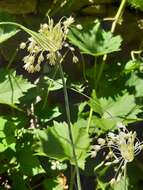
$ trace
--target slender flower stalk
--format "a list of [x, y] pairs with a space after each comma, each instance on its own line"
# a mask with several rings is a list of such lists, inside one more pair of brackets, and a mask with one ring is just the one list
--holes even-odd
[[[50, 42], [54, 45], [49, 47], [51, 48], [44, 49], [42, 45], [37, 42], [35, 38], [32, 38], [32, 37], [28, 39], [28, 42], [24, 43], [23, 41], [20, 45], [20, 48], [24, 49], [27, 47], [27, 49], [29, 53], [29, 55], [25, 56], [23, 60], [25, 64], [24, 67], [28, 72], [32, 73], [38, 71], [40, 71], [40, 67], [41, 63], [45, 60], [44, 54], [46, 53], [46, 58], [49, 62], [49, 64], [53, 65], [57, 64], [58, 65], [62, 80], [63, 84], [65, 102], [65, 106], [66, 110], [68, 127], [69, 135], [71, 142], [73, 152], [73, 156], [75, 164], [77, 177], [77, 182], [78, 190], [81, 190], [80, 174], [79, 173], [78, 164], [76, 155], [74, 142], [72, 132], [72, 126], [71, 126], [69, 102], [68, 97], [66, 85], [64, 78], [64, 74], [62, 68], [61, 61], [62, 63], [63, 58], [60, 52], [60, 51], [63, 47], [68, 48], [70, 49], [73, 55], [73, 61], [76, 62], [78, 61], [77, 57], [73, 54], [74, 49], [66, 42], [65, 41], [68, 33], [69, 27], [74, 21], [75, 20], [71, 17], [62, 22], [62, 20], [60, 20], [55, 26], [53, 20], [49, 18], [49, 23], [47, 24], [41, 24], [39, 32], [39, 35], [43, 36], [45, 40], [48, 39], [47, 42], [51, 41]], [[37, 59], [36, 65], [35, 63], [35, 59]], [[54, 164], [53, 169], [55, 166]], [[28, 44], [28, 48], [27, 45], [27, 43]]]
[[81, 187], [80, 174], [78, 166], [77, 156], [76, 155], [74, 142], [72, 133], [72, 129], [70, 116], [70, 112], [69, 103], [66, 84], [64, 77], [64, 75], [62, 67], [61, 62], [59, 62], [59, 69], [61, 76], [63, 84], [64, 94], [65, 104], [67, 119], [68, 127], [69, 135], [71, 142], [73, 154], [73, 156], [75, 164], [76, 174], [77, 178], [77, 182], [78, 190], [81, 190]]

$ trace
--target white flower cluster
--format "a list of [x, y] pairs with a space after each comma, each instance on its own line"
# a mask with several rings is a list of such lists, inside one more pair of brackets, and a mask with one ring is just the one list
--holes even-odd
[[138, 22], [138, 27], [141, 29], [143, 29], [143, 19], [140, 19]]
[[[128, 162], [132, 162], [134, 159], [134, 157], [140, 153], [143, 147], [143, 142], [140, 142], [137, 136], [136, 132], [128, 131], [126, 127], [121, 123], [117, 123], [118, 133], [109, 132], [106, 138], [106, 139], [99, 138], [97, 141], [98, 144], [94, 145], [93, 146], [93, 150], [91, 153], [91, 157], [95, 157], [100, 150], [104, 148], [109, 148], [109, 153], [105, 156], [104, 165], [108, 166], [114, 164], [119, 164], [115, 177], [111, 180], [111, 184], [114, 180], [119, 181], [121, 178], [123, 171], [125, 168]], [[119, 172], [120, 170], [121, 168], [121, 172]]]
[[[49, 18], [49, 20], [48, 24], [42, 24], [41, 23], [40, 28], [37, 34], [39, 34], [39, 39], [35, 40], [36, 39], [32, 37], [28, 38], [28, 40], [26, 43], [24, 42], [21, 43], [20, 46], [21, 49], [28, 49], [26, 50], [30, 53], [28, 55], [23, 58], [24, 63], [25, 63], [24, 67], [29, 73], [33, 73], [37, 71], [40, 71], [41, 65], [45, 58], [48, 60], [51, 65], [55, 65], [57, 60], [57, 55], [62, 48], [62, 47], [69, 47], [69, 45], [67, 46], [67, 43], [65, 43], [69, 29], [68, 29], [70, 25], [74, 22], [74, 20], [71, 16], [64, 21], [60, 20], [57, 24], [54, 25], [53, 19]], [[43, 48], [46, 42], [48, 44], [50, 41], [50, 44], [47, 49]], [[74, 57], [74, 61], [77, 61], [76, 57]], [[46, 52], [44, 57], [43, 53]], [[41, 41], [38, 40], [40, 39]], [[44, 41], [46, 40], [47, 42]], [[44, 43], [43, 45], [41, 44]]]
[[51, 163], [51, 169], [54, 170], [62, 170], [62, 163], [61, 163], [58, 161], [52, 160]]

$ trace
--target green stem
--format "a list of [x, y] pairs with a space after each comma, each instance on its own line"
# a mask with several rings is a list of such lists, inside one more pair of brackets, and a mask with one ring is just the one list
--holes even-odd
[[14, 61], [17, 55], [18, 49], [19, 48], [17, 48], [11, 57], [11, 60], [10, 58], [9, 62], [7, 66], [7, 69], [9, 69]]
[[125, 164], [124, 175], [124, 190], [127, 190], [127, 185], [126, 181], [127, 175], [127, 163]]
[[89, 133], [90, 126], [93, 113], [93, 109], [91, 107], [90, 109], [88, 121], [87, 128], [87, 132]]
[[89, 82], [88, 81], [86, 77], [86, 71], [85, 62], [84, 58], [82, 54], [80, 54], [81, 58], [82, 66], [83, 70], [82, 68], [83, 73], [83, 77], [85, 81], [85, 82]]
[[120, 20], [123, 14], [124, 10], [127, 0], [122, 0], [118, 10], [114, 18], [114, 20], [112, 24], [111, 30], [112, 34], [115, 30], [117, 24]]
[[96, 81], [96, 85], [95, 89], [97, 92], [98, 84], [98, 83], [102, 75], [104, 69], [106, 58], [105, 60], [105, 56], [103, 56], [103, 60], [98, 73]]
[[[90, 110], [87, 126], [87, 131], [89, 134], [89, 130], [92, 117], [93, 113], [93, 109], [91, 107]], [[96, 76], [96, 67], [97, 61], [97, 57], [95, 57], [94, 64], [94, 76]]]
[[75, 168], [71, 168], [71, 174], [70, 183], [69, 190], [73, 190], [74, 184], [74, 180], [76, 173], [76, 172]]
[[[51, 87], [53, 83], [53, 81], [50, 81], [50, 83], [47, 89], [47, 91], [44, 99], [44, 103], [43, 104], [42, 109], [45, 109], [46, 105], [48, 101], [49, 92], [51, 92], [49, 90]], [[53, 74], [53, 78], [52, 76], [53, 80], [55, 78], [57, 73], [58, 67], [56, 67], [54, 73]]]
[[[116, 27], [118, 22], [119, 22], [123, 14], [126, 3], [127, 0], [122, 0], [118, 10], [114, 18], [114, 20], [112, 24], [110, 32], [111, 31], [113, 34], [114, 32]], [[107, 58], [107, 54], [106, 53], [103, 57], [102, 64], [101, 65], [97, 79], [97, 86], [98, 84], [98, 83], [102, 75], [104, 68]]]
[[[44, 101], [44, 103], [42, 107], [43, 110], [46, 106], [48, 99], [49, 93], [50, 91], [49, 90], [51, 87], [53, 83], [54, 82], [56, 82], [54, 80], [50, 80], [50, 83], [48, 88], [47, 89], [46, 95]], [[55, 72], [54, 70], [53, 77], [51, 78], [55, 79], [58, 69], [58, 65], [56, 65]], [[64, 55], [62, 57], [61, 62], [63, 62], [68, 52], [67, 50]]]
[[[112, 34], [114, 32], [117, 25], [117, 24], [121, 18], [123, 14], [126, 3], [127, 0], [122, 0], [118, 10], [114, 18], [114, 20], [112, 24], [110, 32], [111, 30]], [[103, 72], [104, 68], [107, 58], [107, 54], [106, 53], [103, 57], [101, 66], [100, 67], [99, 72], [97, 76], [96, 85], [95, 90], [97, 91], [98, 86], [98, 82], [99, 82]], [[89, 129], [92, 117], [93, 111], [93, 110], [91, 107], [90, 109], [89, 117], [88, 122], [87, 129], [89, 132]]]
[[[63, 86], [64, 93], [65, 105], [66, 110], [67, 120], [69, 135], [71, 142], [72, 149], [73, 153], [73, 157], [74, 159], [76, 172], [77, 182], [78, 190], [82, 190], [81, 189], [80, 175], [79, 171], [77, 158], [75, 148], [73, 137], [72, 133], [72, 129], [70, 116], [70, 112], [69, 103], [66, 84], [64, 77], [63, 69], [62, 68], [61, 61], [59, 61], [59, 70], [61, 75]], [[59, 60], [59, 59], [60, 58], [56, 59]]]

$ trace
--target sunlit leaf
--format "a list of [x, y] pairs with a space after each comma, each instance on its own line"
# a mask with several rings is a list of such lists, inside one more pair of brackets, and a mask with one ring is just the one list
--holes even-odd
[[16, 73], [14, 72], [5, 72], [4, 70], [0, 70], [1, 77], [0, 78], [0, 90], [1, 88], [0, 95], [0, 103], [5, 104], [11, 105], [12, 106], [17, 103], [19, 103], [19, 98], [23, 96], [23, 93], [27, 91], [30, 88], [34, 86], [34, 85], [29, 82], [21, 76], [16, 76]]
[[[0, 26], [0, 43], [1, 43], [7, 40], [16, 34], [19, 30], [16, 28], [18, 27], [6, 25], [4, 26]], [[0, 22], [5, 21], [14, 21], [14, 20], [13, 16], [5, 12], [0, 12]]]
[[32, 151], [31, 146], [25, 145], [24, 147], [20, 147], [16, 152], [16, 154], [17, 160], [20, 165], [20, 168], [24, 174], [29, 176], [33, 176], [40, 173], [44, 173], [44, 171], [40, 165], [39, 161], [38, 160], [35, 155], [34, 155]]
[[135, 73], [132, 73], [130, 78], [129, 79], [126, 83], [127, 86], [134, 87], [135, 89], [135, 96], [138, 97], [143, 97], [143, 78], [142, 74], [138, 75], [138, 74], [134, 72]]
[[[115, 183], [113, 190], [126, 190], [124, 189], [128, 190], [128, 180], [126, 175], [126, 179], [123, 177], [121, 178], [119, 182]], [[126, 181], [125, 182], [125, 180], [126, 180]]]
[[[121, 96], [119, 95], [113, 98], [112, 97], [104, 98], [99, 98], [98, 100], [98, 104], [96, 103], [94, 103], [94, 97], [92, 101], [90, 101], [90, 105], [93, 109], [93, 110], [98, 113], [103, 117], [101, 118], [108, 119], [117, 118], [120, 120], [121, 118], [124, 119], [128, 120], [133, 119], [137, 119], [137, 114], [141, 112], [140, 108], [136, 105], [135, 99], [134, 95], [129, 94], [128, 92], [124, 92]], [[96, 97], [95, 102], [97, 102], [97, 98]]]
[[62, 186], [62, 185], [59, 184], [58, 178], [52, 178], [44, 180], [43, 184], [46, 190], [64, 190]]
[[[63, 161], [64, 160], [71, 160], [69, 161], [73, 164], [75, 164], [73, 157], [72, 146], [71, 141], [69, 137], [68, 127], [66, 123], [60, 123], [54, 122], [54, 126], [45, 130], [39, 130], [36, 132], [36, 136], [38, 135], [39, 142], [38, 142], [36, 151], [38, 155], [49, 156], [49, 157]], [[79, 167], [83, 168], [84, 166], [85, 159], [87, 156], [87, 151], [89, 147], [89, 139], [88, 134], [85, 128], [83, 128], [80, 126], [77, 127], [77, 123], [75, 128], [75, 126], [72, 127], [72, 132], [74, 140], [75, 148]]]
[[143, 1], [141, 0], [128, 0], [129, 4], [131, 4], [132, 7], [140, 9], [142, 12], [143, 10]]
[[111, 53], [120, 50], [121, 42], [122, 40], [120, 36], [116, 36], [114, 37], [111, 32], [107, 32], [102, 29], [101, 29], [99, 21], [96, 21], [94, 24], [83, 26], [83, 29], [77, 29], [76, 27], [72, 28], [71, 29], [68, 37], [71, 43], [76, 46], [80, 49], [82, 53], [87, 54], [93, 55], [94, 56], [98, 56]]

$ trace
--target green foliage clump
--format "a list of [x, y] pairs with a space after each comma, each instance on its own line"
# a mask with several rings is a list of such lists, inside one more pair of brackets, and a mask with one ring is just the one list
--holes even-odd
[[143, 11], [143, 1], [141, 0], [128, 0], [129, 4], [133, 7], [142, 11]]
[[[101, 6], [94, 3], [100, 3], [105, 6], [107, 2], [115, 4], [113, 1], [82, 1], [51, 1], [43, 3], [45, 12], [40, 15], [38, 11], [31, 15], [16, 16], [0, 11], [0, 61], [2, 62], [0, 72], [0, 189], [29, 190], [64, 190], [68, 189], [72, 190], [76, 189], [81, 190], [87, 189], [108, 190], [140, 190], [142, 187], [143, 173], [142, 169], [143, 165], [141, 161], [135, 158], [142, 150], [142, 127], [136, 125], [142, 124], [143, 116], [143, 74], [142, 39], [140, 39], [140, 44], [135, 44], [135, 50], [129, 43], [128, 45], [126, 39], [122, 34], [122, 28], [125, 23], [120, 21], [124, 20], [124, 12], [128, 11], [125, 7], [127, 1], [122, 0], [116, 13], [114, 18], [85, 19], [82, 23], [83, 16], [79, 18], [79, 13], [75, 12], [75, 18], [69, 15], [56, 22], [49, 15], [60, 14], [67, 14], [68, 10], [72, 11], [78, 7], [95, 6]], [[143, 0], [127, 0], [130, 5], [138, 9], [143, 10]], [[37, 1], [31, 0], [29, 5], [29, 9], [36, 10]], [[41, 24], [40, 29], [37, 33], [34, 28], [38, 28], [38, 24]], [[12, 6], [7, 6], [8, 11], [14, 13], [10, 10]], [[34, 69], [38, 63], [40, 67]], [[33, 22], [36, 17], [36, 24]], [[136, 26], [139, 20], [136, 19]], [[43, 1], [39, 1], [40, 6]], [[15, 0], [13, 3], [15, 9]], [[42, 10], [43, 6], [38, 8]], [[115, 30], [119, 27], [121, 30]], [[34, 2], [33, 7], [31, 2]]]

